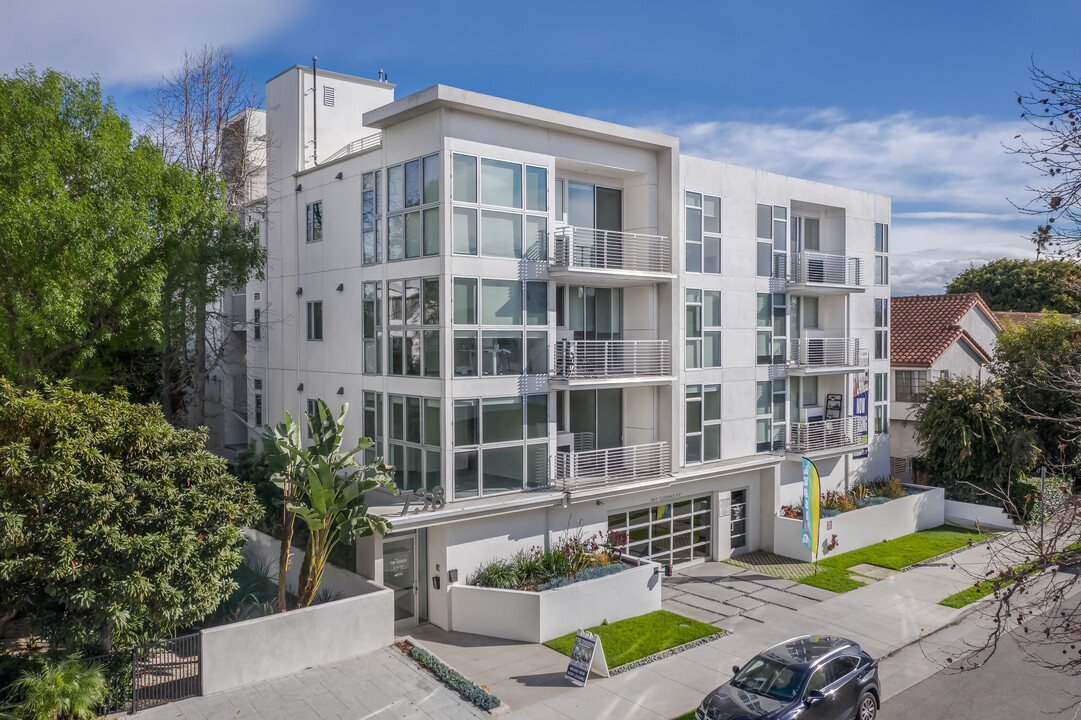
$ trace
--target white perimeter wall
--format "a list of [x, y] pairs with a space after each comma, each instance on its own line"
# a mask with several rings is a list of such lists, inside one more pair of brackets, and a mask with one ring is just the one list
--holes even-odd
[[[881, 505], [871, 506], [820, 520], [819, 533], [819, 559], [831, 553], [841, 553], [865, 547], [881, 541], [894, 539], [921, 530], [937, 527], [944, 523], [944, 490], [940, 488], [928, 488], [923, 492], [897, 499]], [[775, 553], [808, 562], [814, 559], [812, 551], [801, 544], [802, 520], [777, 516], [775, 520]], [[837, 535], [838, 545], [833, 551], [826, 551], [825, 546], [833, 535]]]
[[538, 593], [457, 585], [450, 589], [450, 630], [537, 643], [553, 639], [584, 628], [637, 616], [661, 609], [661, 581], [658, 564], [649, 563], [608, 576]]
[[[202, 682], [205, 695], [292, 674], [314, 665], [329, 664], [377, 650], [393, 643], [393, 592], [355, 574], [327, 565], [321, 585], [348, 597], [343, 599], [287, 612], [202, 630]], [[276, 577], [279, 544], [276, 539], [254, 530], [244, 529], [248, 542], [243, 550], [246, 563], [268, 567], [272, 577]], [[294, 592], [303, 552], [294, 550], [286, 585]]]
[[1002, 529], [1013, 530], [1019, 528], [1002, 508], [949, 500], [945, 500], [944, 511], [946, 521], [951, 524], [963, 527], [974, 528], [978, 522], [981, 529]]

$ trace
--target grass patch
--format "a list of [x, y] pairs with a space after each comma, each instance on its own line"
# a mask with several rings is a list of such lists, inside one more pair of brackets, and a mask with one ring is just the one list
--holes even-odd
[[851, 578], [847, 570], [833, 567], [820, 567], [817, 573], [813, 573], [797, 580], [799, 583], [838, 593], [844, 593], [864, 586], [865, 584]]
[[944, 525], [936, 528], [915, 533], [855, 550], [820, 559], [818, 565], [846, 570], [855, 565], [864, 563], [895, 570], [899, 570], [917, 563], [966, 546], [970, 540], [974, 543], [993, 537], [993, 533], [978, 533], [973, 530]]
[[994, 591], [994, 584], [986, 581], [981, 581], [972, 587], [949, 596], [937, 604], [956, 609], [960, 609], [989, 595]]
[[676, 717], [671, 720], [695, 720], [696, 716], [694, 710], [693, 710]]
[[[589, 631], [600, 636], [603, 649], [610, 669], [629, 663], [659, 652], [718, 633], [719, 628], [670, 612], [661, 610], [605, 625], [589, 628]], [[570, 657], [576, 634], [572, 633], [543, 643], [547, 646]]]

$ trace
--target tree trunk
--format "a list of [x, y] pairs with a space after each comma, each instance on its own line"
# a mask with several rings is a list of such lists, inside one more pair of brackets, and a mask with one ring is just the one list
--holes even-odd
[[197, 303], [195, 308], [194, 339], [193, 337], [194, 355], [191, 381], [192, 388], [191, 410], [189, 416], [189, 427], [195, 429], [205, 424], [205, 409], [206, 383], [209, 370], [206, 366], [206, 326], [207, 318], [205, 305]]
[[282, 613], [287, 611], [287, 573], [291, 555], [291, 542], [293, 535], [293, 525], [295, 514], [289, 511], [283, 503], [282, 535], [280, 548], [278, 582], [277, 612]]

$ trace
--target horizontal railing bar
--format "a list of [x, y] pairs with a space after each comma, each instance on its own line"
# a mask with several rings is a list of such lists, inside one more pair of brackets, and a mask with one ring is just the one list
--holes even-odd
[[667, 376], [671, 374], [671, 354], [669, 340], [558, 340], [555, 346], [555, 360], [551, 376], [564, 378], [585, 377], [647, 376]]
[[671, 245], [668, 238], [664, 236], [620, 231], [601, 230], [589, 228], [563, 227], [554, 232], [554, 258], [551, 264], [561, 267], [573, 267], [667, 273], [671, 273]]
[[789, 282], [798, 283], [808, 283], [850, 285], [861, 285], [862, 262], [860, 258], [816, 252], [794, 253], [789, 265]]

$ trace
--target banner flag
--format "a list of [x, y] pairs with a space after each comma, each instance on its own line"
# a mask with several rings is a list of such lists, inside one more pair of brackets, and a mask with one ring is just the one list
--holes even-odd
[[818, 471], [814, 463], [807, 458], [803, 458], [802, 463], [803, 489], [803, 524], [801, 541], [803, 545], [817, 554], [820, 512], [820, 480]]

